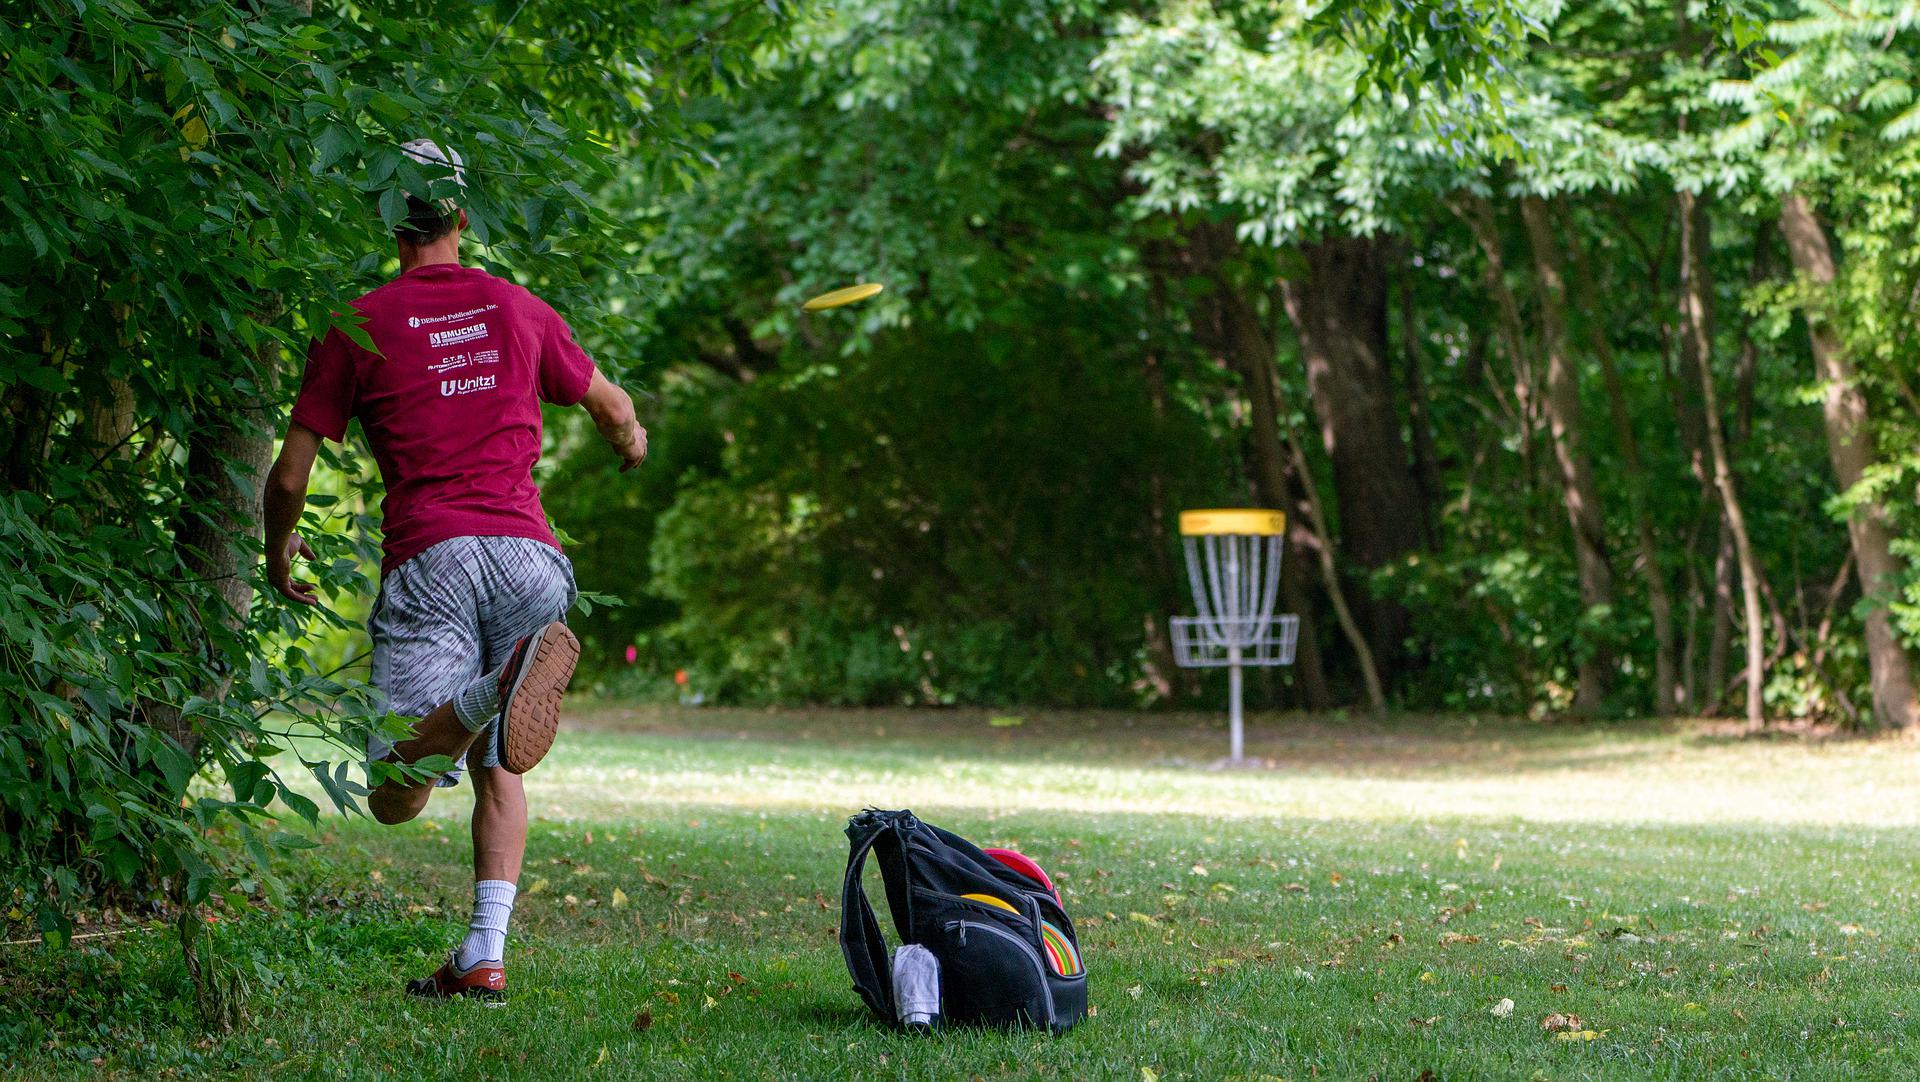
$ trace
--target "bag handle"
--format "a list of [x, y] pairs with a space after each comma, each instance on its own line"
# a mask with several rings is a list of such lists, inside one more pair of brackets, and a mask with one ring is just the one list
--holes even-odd
[[892, 1023], [896, 1016], [891, 977], [891, 964], [885, 939], [862, 884], [862, 876], [867, 857], [878, 842], [889, 836], [898, 846], [897, 823], [878, 812], [867, 811], [850, 819], [846, 829], [851, 848], [842, 890], [841, 947], [856, 990], [872, 1011], [885, 1022]]

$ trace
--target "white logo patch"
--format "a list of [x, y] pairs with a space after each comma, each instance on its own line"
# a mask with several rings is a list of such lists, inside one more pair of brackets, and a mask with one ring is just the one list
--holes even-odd
[[494, 389], [497, 385], [497, 377], [489, 375], [470, 378], [441, 380], [440, 391], [442, 396], [456, 396]]
[[483, 322], [464, 327], [433, 332], [429, 336], [429, 344], [433, 347], [456, 345], [484, 338], [489, 335], [489, 325]]

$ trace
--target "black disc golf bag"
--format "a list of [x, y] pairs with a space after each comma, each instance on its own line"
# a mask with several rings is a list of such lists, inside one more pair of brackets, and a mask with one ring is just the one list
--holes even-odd
[[[899, 942], [925, 946], [939, 961], [942, 1018], [946, 1023], [1044, 1027], [1061, 1034], [1087, 1016], [1086, 973], [1077, 956], [1077, 936], [1064, 909], [1048, 887], [999, 862], [965, 839], [917, 819], [910, 811], [868, 810], [852, 818], [846, 829], [851, 849], [843, 886], [840, 941], [856, 989], [875, 1015], [889, 1025], [897, 1024], [889, 949], [861, 881], [868, 855], [876, 859]], [[1073, 945], [1072, 976], [1058, 974], [1043, 938], [1043, 924]], [[1012, 909], [965, 897], [971, 893], [1005, 901]]]

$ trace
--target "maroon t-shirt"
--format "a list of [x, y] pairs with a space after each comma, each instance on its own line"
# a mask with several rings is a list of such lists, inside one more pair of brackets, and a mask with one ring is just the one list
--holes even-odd
[[383, 572], [441, 541], [458, 536], [510, 536], [536, 539], [557, 546], [530, 474], [542, 444], [541, 400], [571, 406], [585, 395], [596, 367], [558, 314], [526, 289], [475, 268], [433, 263], [413, 269], [353, 303], [380, 355], [365, 351], [336, 329], [311, 346], [292, 420], [338, 443], [351, 419], [360, 419], [385, 483]]

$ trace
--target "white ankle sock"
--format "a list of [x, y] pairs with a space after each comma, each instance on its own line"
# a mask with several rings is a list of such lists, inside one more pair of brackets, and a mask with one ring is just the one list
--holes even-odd
[[481, 880], [476, 882], [474, 891], [475, 901], [467, 935], [456, 952], [455, 966], [465, 972], [481, 962], [503, 963], [506, 934], [517, 892], [515, 883], [499, 880]]

